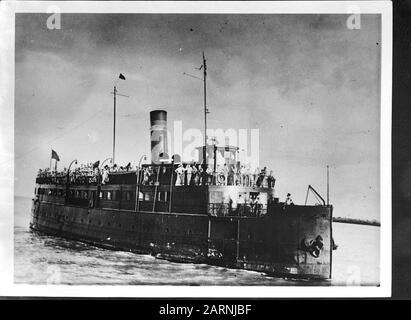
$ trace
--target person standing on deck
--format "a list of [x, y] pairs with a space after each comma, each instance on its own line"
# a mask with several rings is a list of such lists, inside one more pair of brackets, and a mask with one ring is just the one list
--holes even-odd
[[192, 166], [192, 172], [193, 180], [193, 184], [197, 186], [199, 185], [199, 182], [198, 171], [196, 163], [194, 161], [194, 164]]
[[289, 193], [287, 193], [287, 197], [285, 203], [285, 205], [294, 205], [293, 200], [291, 198], [291, 194]]
[[237, 182], [236, 177], [236, 169], [234, 165], [231, 165], [230, 167], [231, 181], [231, 185], [236, 185]]
[[142, 184], [144, 185], [148, 185], [149, 175], [148, 169], [147, 168], [143, 168], [145, 169], [142, 169], [143, 173], [143, 179]]
[[109, 169], [108, 165], [106, 165], [103, 170], [102, 175], [102, 184], [106, 184], [104, 183], [108, 182], [108, 177]]
[[189, 164], [187, 164], [186, 167], [187, 184], [187, 185], [191, 185], [191, 182], [193, 170], [191, 165]]
[[253, 182], [252, 186], [254, 187], [258, 185], [257, 184], [258, 180], [257, 182], [260, 172], [260, 171], [259, 167], [256, 167], [255, 171], [254, 169], [253, 178]]
[[206, 177], [206, 184], [208, 185], [214, 183], [212, 182], [213, 178], [213, 171], [210, 166], [209, 164], [206, 169], [205, 175]]
[[255, 207], [256, 211], [255, 216], [259, 217], [261, 215], [261, 211], [262, 205], [260, 201], [260, 198], [257, 196], [255, 204]]
[[251, 181], [252, 181], [251, 174], [251, 169], [250, 164], [248, 164], [245, 169], [245, 175], [246, 185], [247, 187], [252, 186]]
[[200, 165], [199, 164], [198, 173], [198, 181], [200, 186], [204, 185], [205, 183], [204, 171], [202, 166]]
[[252, 196], [254, 197], [251, 197], [250, 204], [250, 215], [252, 216], [256, 216], [256, 204], [257, 204], [256, 200], [256, 196]]
[[222, 172], [224, 176], [224, 185], [228, 185], [228, 177], [229, 171], [228, 167], [226, 163], [225, 162], [222, 170]]
[[243, 206], [244, 202], [242, 201], [244, 201], [241, 194], [239, 196], [238, 194], [237, 203], [237, 216], [242, 216], [243, 214]]
[[182, 165], [183, 164], [179, 164], [176, 170], [175, 171], [177, 175], [177, 177], [175, 185], [177, 186], [181, 186], [183, 184], [184, 180], [184, 169]]
[[229, 196], [228, 205], [228, 213], [226, 214], [230, 215], [232, 214], [233, 208], [233, 201], [231, 197], [232, 196]]
[[269, 174], [267, 179], [268, 181], [268, 187], [270, 188], [274, 188], [276, 179], [275, 179], [273, 175], [273, 171], [271, 170]]
[[259, 186], [263, 187], [267, 187], [267, 168], [265, 167], [261, 170], [259, 178], [260, 183], [259, 181]]
[[246, 169], [244, 165], [241, 165], [240, 172], [240, 185], [242, 186], [246, 186]]

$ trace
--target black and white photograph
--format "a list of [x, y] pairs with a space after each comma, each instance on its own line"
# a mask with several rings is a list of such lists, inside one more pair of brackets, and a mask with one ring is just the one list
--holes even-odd
[[[390, 295], [391, 169], [391, 7], [386, 1], [363, 3], [347, 2], [265, 3], [217, 2], [119, 3], [87, 2], [68, 5], [63, 2], [31, 3], [12, 6], [14, 27], [7, 33], [12, 42], [3, 56], [11, 64], [3, 68], [6, 91], [2, 91], [1, 147], [3, 166], [9, 170], [11, 184], [1, 184], [2, 226], [10, 226], [10, 232], [0, 233], [0, 257], [11, 264], [0, 272], [10, 294], [127, 296], [318, 296], [386, 296]], [[91, 291], [76, 290], [77, 286], [89, 286]]]

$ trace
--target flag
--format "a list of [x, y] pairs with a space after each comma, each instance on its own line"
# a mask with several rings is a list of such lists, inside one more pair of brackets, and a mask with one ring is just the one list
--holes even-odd
[[125, 76], [124, 75], [120, 73], [119, 78], [119, 79], [126, 80]]
[[99, 159], [98, 161], [96, 161], [93, 165], [93, 169], [98, 168], [100, 163]]
[[55, 159], [56, 161], [60, 161], [60, 159], [57, 153], [53, 150], [52, 149], [51, 159]]

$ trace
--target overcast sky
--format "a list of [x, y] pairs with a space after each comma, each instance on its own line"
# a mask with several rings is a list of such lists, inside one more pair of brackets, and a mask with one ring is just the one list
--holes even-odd
[[67, 166], [75, 157], [81, 162], [92, 162], [112, 156], [112, 87], [120, 72], [126, 76], [126, 81], [117, 80], [118, 90], [131, 98], [118, 98], [116, 157], [117, 164], [136, 163], [142, 154], [149, 154], [149, 111], [160, 108], [168, 111], [169, 128], [172, 132], [174, 120], [182, 120], [184, 130], [191, 128], [203, 129], [202, 82], [182, 75], [186, 72], [201, 76], [195, 68], [200, 66], [204, 50], [208, 61], [208, 104], [211, 112], [208, 118], [209, 128], [260, 129], [260, 164], [273, 170], [277, 179], [276, 192], [282, 201], [289, 191], [297, 204], [304, 204], [308, 183], [326, 197], [326, 164], [330, 165], [330, 201], [335, 207], [334, 215], [339, 216], [379, 219], [380, 41], [380, 16], [361, 15], [361, 30], [347, 29], [346, 15], [153, 15], [62, 14], [60, 30], [47, 30], [47, 14], [16, 14], [15, 115], [15, 195], [33, 196], [36, 171], [48, 166], [52, 147], [61, 157], [59, 167]]

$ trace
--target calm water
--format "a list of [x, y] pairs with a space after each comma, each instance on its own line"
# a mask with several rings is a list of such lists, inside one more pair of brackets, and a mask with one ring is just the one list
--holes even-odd
[[236, 270], [199, 264], [180, 264], [157, 259], [149, 255], [140, 255], [128, 252], [114, 251], [103, 249], [77, 242], [33, 233], [29, 229], [31, 199], [15, 197], [15, 243], [14, 278], [16, 283], [37, 284], [57, 283], [78, 285], [89, 284], [105, 284], [140, 285], [144, 284], [193, 285], [300, 285], [377, 285], [379, 281], [379, 227], [333, 223], [334, 239], [339, 246], [333, 255], [333, 278], [331, 282], [294, 281], [270, 277], [262, 273], [242, 270]]

